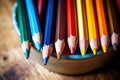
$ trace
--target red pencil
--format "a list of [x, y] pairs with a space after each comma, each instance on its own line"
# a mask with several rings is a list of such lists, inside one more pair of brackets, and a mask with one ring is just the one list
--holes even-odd
[[75, 3], [76, 5], [75, 0], [66, 0], [67, 2], [66, 1], [67, 9], [67, 39], [70, 50], [71, 54], [75, 54], [73, 53], [75, 52], [78, 41], [77, 31], [77, 27], [76, 14], [76, 9], [75, 5], [76, 7]]

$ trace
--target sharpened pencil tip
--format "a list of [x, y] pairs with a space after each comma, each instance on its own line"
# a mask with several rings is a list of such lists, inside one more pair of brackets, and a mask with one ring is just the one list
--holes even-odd
[[116, 44], [111, 45], [113, 46], [113, 50], [117, 51], [116, 50], [118, 49], [118, 45]]
[[107, 51], [107, 46], [102, 46], [103, 52], [106, 53]]
[[38, 41], [35, 45], [35, 48], [39, 51], [41, 52], [42, 46]]
[[26, 59], [30, 58], [29, 57], [29, 50], [27, 48], [26, 51], [24, 54]]
[[80, 50], [81, 52], [82, 57], [84, 57], [86, 52], [86, 50], [82, 49]]
[[97, 50], [96, 49], [92, 49], [94, 55], [96, 55]]
[[76, 53], [75, 52], [75, 48], [71, 47], [70, 48], [71, 55], [72, 54]]
[[61, 54], [59, 53], [61, 52], [57, 53], [57, 59], [60, 60], [61, 58]]
[[46, 65], [48, 61], [49, 57], [47, 57], [43, 59], [44, 65]]

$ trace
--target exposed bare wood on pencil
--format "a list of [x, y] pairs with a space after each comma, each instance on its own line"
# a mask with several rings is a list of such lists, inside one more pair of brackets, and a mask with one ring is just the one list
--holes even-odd
[[74, 55], [74, 51], [75, 52], [78, 41], [77, 28], [77, 24], [76, 15], [76, 11], [75, 0], [67, 0], [66, 4], [67, 6], [67, 39], [68, 37], [67, 41], [68, 39], [68, 44], [72, 55], [73, 53]]
[[84, 1], [86, 2], [86, 7], [87, 17], [88, 25], [89, 39], [90, 45], [92, 50], [94, 54], [95, 55], [99, 46], [99, 40], [98, 29], [97, 18], [96, 13], [94, 0], [88, 0]]
[[114, 49], [116, 50], [118, 48], [115, 46], [119, 45], [119, 39], [120, 31], [119, 33], [120, 27], [119, 29], [120, 25], [119, 27], [118, 17], [116, 13], [115, 5], [113, 0], [106, 0], [107, 11], [108, 13], [109, 22], [111, 37], [111, 41]]
[[67, 35], [66, 28], [66, 13], [65, 0], [58, 0], [58, 4], [57, 15], [56, 30], [55, 43], [55, 47], [57, 55], [57, 58], [60, 59], [61, 53], [62, 55], [66, 42], [67, 37], [66, 39], [67, 36], [65, 35]]
[[106, 17], [105, 8], [104, 1], [102, 0], [95, 0], [96, 6], [97, 15], [98, 19], [99, 30], [101, 43], [102, 48], [104, 53], [108, 52], [107, 51], [108, 45], [109, 45], [109, 41], [108, 28]]
[[84, 55], [85, 57], [85, 54], [87, 50], [88, 46], [88, 29], [87, 26], [88, 28], [87, 23], [87, 18], [86, 20], [87, 16], [86, 18], [87, 14], [86, 16], [86, 11], [85, 7], [86, 9], [85, 5], [85, 1], [83, 0], [76, 0], [77, 11], [77, 15], [78, 27], [79, 41], [79, 45], [80, 51], [83, 57]]

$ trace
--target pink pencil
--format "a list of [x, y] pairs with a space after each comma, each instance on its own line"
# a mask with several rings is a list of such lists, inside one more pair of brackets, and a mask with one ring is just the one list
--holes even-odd
[[39, 15], [41, 15], [43, 6], [43, 0], [38, 0], [38, 11]]
[[[45, 26], [45, 16], [46, 16], [46, 9], [47, 9], [47, 0], [37, 0], [37, 3], [36, 4], [37, 4], [37, 11], [39, 16], [39, 20], [41, 24], [41, 28], [43, 33], [44, 33], [44, 26]], [[43, 35], [45, 35], [43, 34]]]

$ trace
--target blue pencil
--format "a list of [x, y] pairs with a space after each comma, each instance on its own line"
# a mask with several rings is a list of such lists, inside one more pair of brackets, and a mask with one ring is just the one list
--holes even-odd
[[51, 44], [51, 40], [52, 34], [51, 36], [52, 32], [52, 28], [53, 24], [52, 26], [53, 20], [53, 13], [54, 9], [53, 11], [54, 7], [54, 0], [48, 0], [47, 12], [46, 16], [45, 29], [44, 39], [43, 52], [43, 57], [44, 65], [46, 65], [48, 61], [49, 57], [52, 53], [52, 49], [53, 49]]
[[39, 51], [41, 51], [42, 45], [42, 38], [41, 25], [40, 25], [37, 13], [37, 9], [36, 11], [35, 6], [33, 0], [25, 0], [26, 7], [29, 21], [30, 24], [30, 28], [32, 36], [33, 41], [35, 45], [35, 48]]

